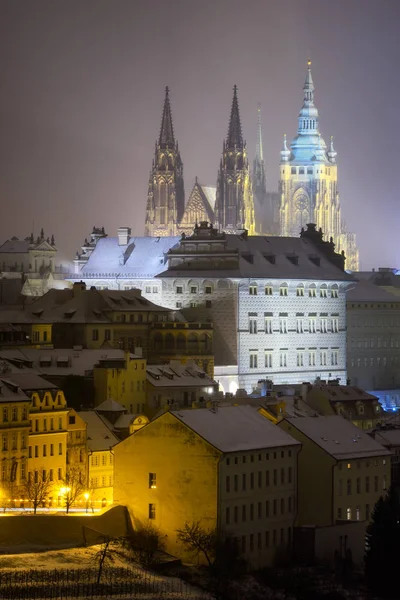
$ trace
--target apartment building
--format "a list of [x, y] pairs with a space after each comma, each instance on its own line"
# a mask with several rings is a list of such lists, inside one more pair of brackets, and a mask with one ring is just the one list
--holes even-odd
[[391, 453], [366, 433], [341, 416], [317, 416], [309, 417], [286, 418], [278, 423], [277, 427], [281, 428], [303, 444], [298, 461], [298, 512], [296, 522], [299, 526], [308, 525], [323, 526], [334, 525], [343, 521], [368, 521], [378, 498], [384, 494], [391, 484]]
[[20, 492], [27, 478], [28, 458], [29, 415], [30, 399], [15, 382], [5, 377], [0, 377], [0, 425], [1, 447], [1, 484], [0, 496], [3, 506], [12, 506], [19, 505]]
[[132, 519], [138, 527], [150, 523], [157, 528], [166, 541], [167, 551], [177, 556], [188, 558], [187, 552], [177, 540], [176, 531], [187, 522], [200, 521], [205, 529], [218, 529], [221, 535], [234, 537], [242, 554], [254, 569], [272, 565], [278, 553], [290, 551], [296, 512], [297, 478], [297, 456], [300, 446], [297, 441], [274, 425], [250, 406], [230, 406], [217, 409], [200, 409], [166, 412], [114, 447], [115, 459], [114, 501], [127, 506]]

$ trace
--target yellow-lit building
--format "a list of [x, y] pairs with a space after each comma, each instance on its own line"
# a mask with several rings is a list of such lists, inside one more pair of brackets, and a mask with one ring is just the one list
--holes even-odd
[[211, 410], [205, 409], [166, 412], [114, 447], [115, 461], [114, 502], [127, 506], [134, 527], [153, 525], [165, 542], [167, 551], [186, 560], [191, 558], [177, 539], [176, 530], [183, 527], [186, 522], [199, 521], [205, 529], [219, 528], [221, 535], [235, 537], [240, 551], [254, 569], [273, 564], [276, 554], [290, 551], [296, 510], [297, 480], [297, 454], [300, 447], [299, 443], [259, 414], [256, 409], [249, 406], [236, 406]]
[[32, 373], [12, 374], [12, 379], [31, 400], [29, 420], [30, 419], [28, 465], [28, 472], [33, 478], [40, 476], [54, 483], [48, 498], [49, 505], [54, 505], [61, 502], [60, 490], [66, 477], [67, 441], [67, 420], [68, 410], [63, 392], [55, 385]]
[[333, 415], [337, 414], [342, 416], [361, 429], [369, 430], [381, 423], [385, 413], [377, 397], [355, 386], [343, 386], [329, 383], [320, 385], [311, 386], [307, 393], [306, 401], [308, 405], [322, 415]]
[[97, 411], [82, 411], [77, 414], [87, 424], [87, 436], [88, 458], [87, 468], [88, 472], [88, 490], [90, 494], [90, 504], [95, 508], [100, 508], [113, 504], [114, 468], [114, 459], [113, 446], [119, 442], [118, 438], [114, 434], [111, 430], [109, 423], [96, 412]]
[[94, 371], [95, 405], [97, 406], [108, 399], [111, 398], [123, 406], [132, 413], [140, 413], [144, 411], [146, 400], [146, 360], [128, 352], [125, 352], [123, 357], [119, 358], [101, 358], [95, 366]]
[[71, 471], [75, 470], [79, 471], [80, 480], [88, 487], [87, 470], [87, 424], [74, 409], [70, 409], [67, 416], [67, 429], [68, 433], [67, 442], [67, 455], [66, 459], [67, 467], [67, 471]]
[[303, 445], [298, 460], [298, 510], [296, 524], [301, 525], [329, 526], [345, 521], [368, 521], [379, 497], [385, 494], [391, 483], [391, 469], [390, 452], [349, 421], [340, 416], [322, 416], [290, 418], [280, 421], [277, 426], [288, 433]]
[[7, 378], [0, 377], [0, 424], [1, 446], [1, 479], [0, 502], [3, 507], [19, 505], [19, 499], [21, 495], [21, 489], [26, 480], [28, 465], [29, 408], [30, 404], [30, 399], [17, 384]]

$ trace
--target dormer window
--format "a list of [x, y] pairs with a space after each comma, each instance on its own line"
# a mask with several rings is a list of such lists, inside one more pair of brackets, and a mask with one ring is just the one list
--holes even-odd
[[287, 284], [282, 284], [280, 287], [280, 296], [288, 296], [288, 288]]
[[360, 403], [360, 405], [359, 403], [357, 407], [358, 409], [358, 414], [360, 415], [364, 415], [364, 405]]
[[315, 298], [316, 296], [316, 288], [315, 284], [311, 284], [309, 288], [309, 297], [311, 297]]
[[293, 265], [298, 266], [298, 256], [294, 255], [287, 255], [287, 258]]
[[304, 287], [303, 285], [299, 285], [296, 290], [296, 296], [301, 297], [305, 296], [304, 295]]

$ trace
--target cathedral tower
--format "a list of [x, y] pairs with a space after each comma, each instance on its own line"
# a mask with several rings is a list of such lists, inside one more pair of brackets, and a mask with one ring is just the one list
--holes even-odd
[[329, 150], [319, 131], [319, 118], [318, 111], [314, 103], [314, 87], [311, 70], [311, 62], [309, 60], [305, 83], [303, 89], [304, 95], [303, 104], [299, 114], [297, 134], [288, 149], [285, 135], [281, 152], [280, 171], [281, 217], [281, 236], [298, 236], [307, 223], [314, 223], [322, 230], [326, 240], [333, 238], [337, 252], [345, 251], [347, 269], [358, 269], [358, 251], [355, 245], [354, 235], [346, 232], [345, 225], [342, 221], [337, 182], [336, 152], [333, 146], [333, 138], [330, 139]]
[[235, 84], [227, 137], [223, 144], [223, 153], [218, 174], [215, 210], [215, 224], [225, 232], [233, 233], [238, 230], [247, 229], [250, 235], [254, 233], [254, 208], [249, 169], [246, 144], [243, 140], [240, 119], [237, 95], [237, 88]]
[[260, 107], [258, 107], [257, 133], [256, 142], [256, 148], [255, 157], [253, 163], [253, 171], [252, 175], [253, 185], [253, 196], [259, 201], [260, 205], [264, 204], [266, 197], [266, 179], [263, 152], [262, 136], [261, 115]]
[[160, 133], [155, 149], [155, 153], [150, 174], [148, 190], [148, 196], [146, 212], [145, 231], [145, 236], [172, 236], [177, 235], [179, 222], [183, 214], [184, 208], [184, 197], [183, 166], [177, 142], [174, 136], [168, 86], [165, 92], [165, 98]]

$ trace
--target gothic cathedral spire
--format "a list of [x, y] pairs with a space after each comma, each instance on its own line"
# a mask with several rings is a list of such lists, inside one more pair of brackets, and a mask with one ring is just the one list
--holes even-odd
[[259, 105], [257, 114], [258, 118], [257, 125], [256, 148], [255, 157], [253, 163], [253, 171], [252, 175], [253, 185], [253, 193], [261, 206], [264, 204], [266, 193], [266, 181], [265, 168], [263, 156], [262, 130], [261, 117], [261, 110]]
[[184, 210], [184, 195], [183, 166], [177, 142], [174, 135], [172, 118], [168, 87], [166, 87], [163, 111], [159, 138], [155, 147], [155, 153], [149, 179], [147, 206], [146, 211], [145, 236], [174, 236], [178, 234], [178, 226]]
[[223, 144], [223, 153], [217, 180], [217, 185], [215, 211], [215, 219], [216, 225], [226, 232], [234, 233], [238, 230], [247, 229], [251, 235], [254, 231], [254, 207], [251, 186], [246, 144], [243, 139], [241, 125], [237, 93], [237, 87], [235, 84], [232, 103], [227, 137]]

